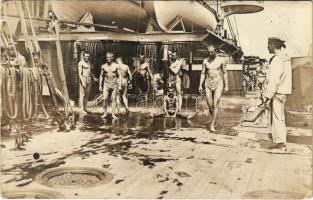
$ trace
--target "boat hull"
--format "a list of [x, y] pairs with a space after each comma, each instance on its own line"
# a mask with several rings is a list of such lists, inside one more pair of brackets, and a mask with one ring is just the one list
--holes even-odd
[[256, 13], [261, 11], [265, 9], [264, 8], [263, 1], [224, 1], [221, 5], [221, 9], [222, 9], [224, 13], [224, 17], [234, 14], [243, 14]]
[[88, 12], [92, 14], [95, 23], [97, 24], [112, 25], [116, 26], [130, 29], [135, 31], [144, 30], [146, 25], [146, 21], [147, 15], [145, 10], [137, 3], [133, 1], [99, 1], [87, 0], [89, 1], [81, 0], [66, 1], [52, 0], [52, 6], [54, 11], [56, 15], [59, 19], [73, 21], [80, 21], [84, 14]]
[[196, 1], [148, 1], [144, 3], [144, 7], [150, 17], [156, 20], [156, 21], [163, 30], [168, 31], [168, 26], [178, 15], [182, 18], [184, 25], [187, 31], [197, 31], [209, 29], [210, 30], [214, 30], [217, 25], [217, 20], [214, 14], [202, 5]]

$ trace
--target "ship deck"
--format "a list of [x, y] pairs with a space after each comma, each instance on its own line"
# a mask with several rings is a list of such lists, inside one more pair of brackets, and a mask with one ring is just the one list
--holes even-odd
[[[18, 190], [37, 190], [41, 189], [58, 192], [67, 198], [198, 198], [273, 198], [277, 199], [296, 198], [302, 198], [310, 196], [312, 191], [311, 165], [312, 161], [312, 150], [311, 146], [312, 136], [311, 130], [307, 127], [299, 127], [296, 123], [288, 122], [287, 152], [283, 154], [270, 152], [268, 147], [271, 143], [267, 128], [249, 128], [241, 126], [242, 111], [224, 108], [218, 118], [218, 131], [212, 134], [208, 129], [211, 118], [206, 112], [199, 111], [195, 117], [191, 119], [158, 117], [151, 118], [139, 108], [132, 108], [129, 115], [121, 114], [119, 119], [114, 121], [110, 119], [102, 120], [98, 114], [87, 115], [78, 125], [77, 130], [68, 132], [58, 132], [55, 127], [43, 121], [32, 124], [31, 130], [33, 130], [32, 138], [23, 146], [23, 150], [19, 151], [14, 150], [14, 140], [4, 137], [1, 143], [1, 191]], [[54, 188], [42, 185], [37, 182], [35, 176], [48, 169], [63, 167], [90, 167], [105, 170], [113, 175], [113, 179], [108, 183], [87, 188]], [[41, 157], [36, 160], [32, 157], [34, 153], [38, 153]]]

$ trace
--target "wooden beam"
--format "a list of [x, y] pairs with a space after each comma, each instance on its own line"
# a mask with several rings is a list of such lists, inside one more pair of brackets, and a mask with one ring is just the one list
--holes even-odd
[[[90, 23], [78, 22], [66, 20], [59, 20], [59, 23], [68, 24], [78, 25], [87, 26], [97, 27], [101, 28], [114, 29], [118, 29], [118, 27], [117, 26], [113, 26], [100, 24]], [[41, 21], [51, 22], [52, 20], [48, 18], [38, 17], [32, 17], [22, 16], [26, 19], [30, 19], [34, 20]], [[9, 15], [11, 14], [7, 15], [7, 17], [16, 18], [20, 17], [16, 15]]]
[[[225, 48], [228, 53], [238, 50], [238, 47], [237, 47], [208, 30], [207, 31], [187, 33], [175, 32], [171, 32], [163, 33], [165, 32], [150, 33], [146, 33], [116, 32], [110, 31], [88, 32], [60, 32], [59, 37], [60, 41], [97, 41], [101, 40], [114, 41], [137, 42], [146, 43], [159, 43], [168, 44], [180, 42], [202, 42], [208, 44], [213, 40], [220, 44], [223, 44], [223, 48]], [[41, 33], [37, 35], [38, 37], [38, 41], [44, 42], [51, 41], [56, 41], [57, 39], [54, 34], [48, 33]], [[18, 37], [18, 41], [25, 41], [22, 35]]]
[[58, 64], [60, 78], [61, 78], [63, 93], [64, 91], [65, 101], [65, 108], [66, 112], [65, 113], [67, 118], [69, 113], [67, 109], [69, 105], [70, 108], [70, 104], [68, 90], [65, 75], [64, 68], [62, 51], [61, 47], [59, 31], [59, 24], [58, 20], [55, 20], [54, 22], [55, 26], [55, 30], [56, 30], [55, 34], [56, 40], [55, 39]]
[[[107, 31], [103, 31], [99, 32], [60, 32], [60, 41], [82, 41], [105, 40], [127, 41], [132, 42], [160, 42], [164, 43], [181, 42], [199, 42], [205, 39], [205, 38], [210, 35], [206, 32], [188, 33], [145, 33], [141, 34], [137, 33], [123, 33]], [[54, 34], [46, 33], [41, 33], [37, 35], [39, 41], [53, 41], [57, 40]], [[24, 39], [23, 36], [18, 37], [18, 41], [25, 41], [25, 37]]]

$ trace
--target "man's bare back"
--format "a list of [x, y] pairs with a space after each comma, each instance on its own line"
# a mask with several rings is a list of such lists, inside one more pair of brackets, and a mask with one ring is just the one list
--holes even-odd
[[119, 64], [120, 70], [120, 74], [122, 77], [122, 78], [126, 79], [127, 77], [128, 75], [129, 77], [129, 67], [127, 65], [123, 64]]
[[128, 66], [122, 63], [117, 64], [119, 65], [119, 69], [121, 78], [121, 84], [120, 82], [121, 88], [125, 94], [126, 96], [127, 89], [125, 92], [125, 88], [126, 90], [128, 85], [128, 80], [129, 82], [132, 78], [132, 75]]
[[149, 64], [145, 62], [141, 64], [138, 66], [138, 68], [139, 74], [143, 76], [147, 76], [147, 75], [149, 68]]

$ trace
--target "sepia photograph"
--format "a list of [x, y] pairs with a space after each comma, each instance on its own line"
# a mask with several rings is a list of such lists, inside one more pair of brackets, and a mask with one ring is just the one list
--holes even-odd
[[312, 53], [312, 1], [189, 0], [0, 0], [0, 145], [0, 197], [4, 199], [305, 199], [312, 198], [312, 124], [313, 76]]

